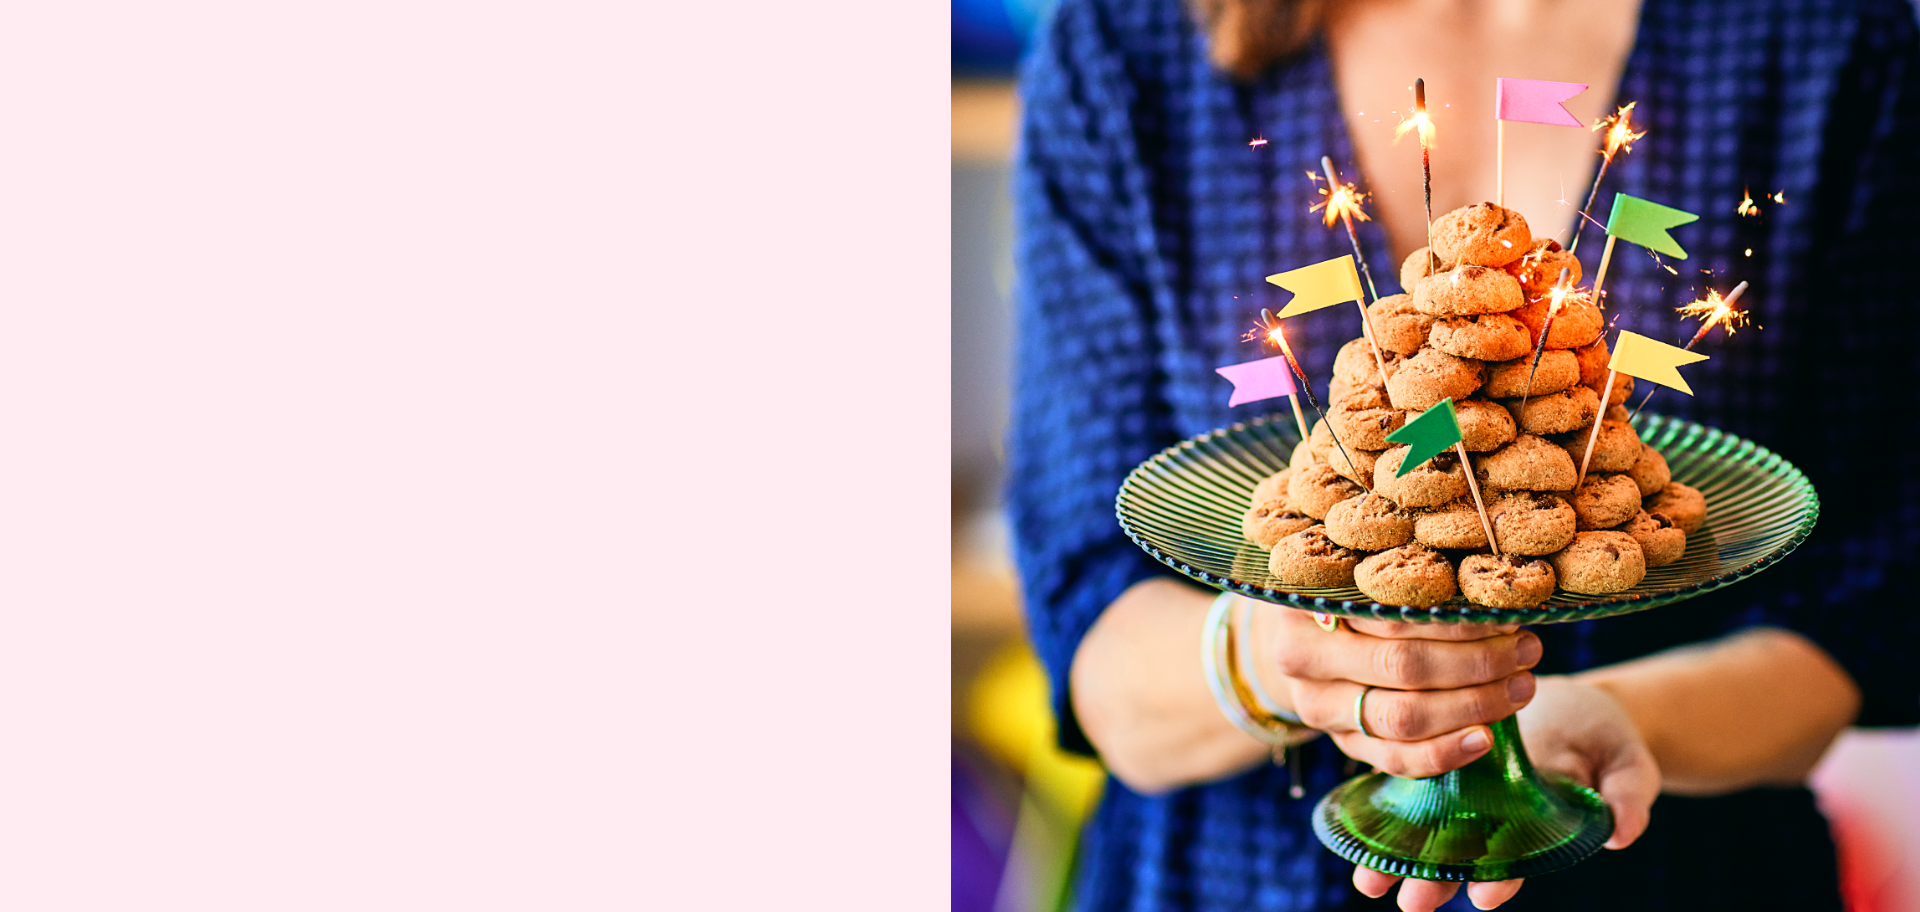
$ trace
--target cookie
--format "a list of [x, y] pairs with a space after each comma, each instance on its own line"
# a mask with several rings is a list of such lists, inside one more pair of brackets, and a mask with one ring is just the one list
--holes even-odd
[[1327, 466], [1315, 466], [1294, 472], [1289, 482], [1288, 499], [1293, 510], [1318, 519], [1323, 519], [1331, 507], [1340, 501], [1366, 493], [1360, 486], [1340, 476]]
[[1667, 515], [1674, 525], [1690, 535], [1698, 531], [1706, 521], [1707, 505], [1701, 492], [1691, 486], [1671, 480], [1661, 491], [1651, 496], [1643, 498], [1643, 508], [1650, 514], [1658, 512]]
[[[1401, 265], [1399, 274], [1401, 289], [1410, 293], [1420, 279], [1435, 273], [1429, 256], [1430, 248], [1422, 247], [1408, 256]], [[1455, 264], [1441, 260], [1438, 271], [1443, 272], [1451, 270]]]
[[1498, 545], [1505, 552], [1530, 556], [1550, 554], [1566, 547], [1574, 538], [1576, 531], [1576, 514], [1573, 508], [1557, 496], [1536, 491], [1509, 495], [1489, 504], [1488, 510]]
[[1325, 464], [1314, 453], [1312, 445], [1309, 441], [1303, 441], [1295, 446], [1290, 456], [1288, 468], [1296, 470], [1318, 464]]
[[[1348, 342], [1337, 351], [1334, 366], [1335, 381], [1343, 380], [1351, 387], [1362, 387], [1380, 384], [1379, 368], [1375, 360], [1373, 347], [1362, 337]], [[1383, 352], [1383, 357], [1389, 376], [1396, 372], [1398, 362], [1404, 357], [1394, 352]]]
[[1525, 218], [1515, 211], [1487, 202], [1482, 202], [1448, 212], [1434, 221], [1431, 232], [1434, 250], [1446, 261], [1490, 267], [1504, 267], [1527, 255], [1533, 244], [1533, 238]]
[[1407, 419], [1406, 413], [1389, 405], [1384, 389], [1374, 386], [1357, 388], [1332, 404], [1327, 413], [1327, 420], [1341, 443], [1351, 449], [1378, 451], [1391, 447], [1385, 438], [1402, 427]]
[[1281, 538], [1316, 524], [1314, 519], [1291, 509], [1286, 498], [1282, 496], [1256, 503], [1243, 517], [1241, 529], [1244, 538], [1270, 550]]
[[1483, 549], [1489, 546], [1479, 512], [1469, 500], [1459, 500], [1427, 510], [1414, 513], [1414, 537], [1416, 541], [1447, 550], [1464, 550]]
[[1367, 308], [1372, 330], [1382, 350], [1410, 356], [1425, 343], [1434, 323], [1440, 318], [1419, 312], [1412, 307], [1411, 295], [1401, 294], [1381, 298]]
[[1251, 496], [1250, 507], [1257, 506], [1263, 502], [1278, 497], [1283, 499], [1286, 495], [1288, 482], [1291, 476], [1292, 468], [1284, 469], [1269, 476], [1258, 483]]
[[1626, 470], [1626, 474], [1634, 480], [1643, 498], [1658, 494], [1666, 488], [1671, 480], [1671, 473], [1664, 456], [1650, 445], [1643, 442], [1641, 446], [1638, 459], [1633, 466]]
[[1554, 318], [1551, 327], [1546, 327], [1546, 318], [1551, 306], [1549, 298], [1528, 302], [1511, 314], [1527, 326], [1530, 338], [1537, 341], [1543, 328], [1547, 330], [1545, 348], [1552, 350], [1581, 348], [1598, 340], [1604, 327], [1604, 317], [1600, 309], [1590, 302], [1578, 299], [1568, 299]]
[[1365, 555], [1339, 546], [1328, 537], [1324, 526], [1317, 524], [1281, 538], [1275, 545], [1269, 559], [1269, 571], [1282, 585], [1305, 588], [1337, 588], [1351, 586], [1354, 581], [1354, 568]]
[[[1588, 472], [1627, 472], [1641, 457], [1641, 440], [1628, 424], [1618, 421], [1602, 420], [1588, 465]], [[1592, 429], [1588, 428], [1552, 435], [1549, 439], [1569, 453], [1578, 468]]]
[[1338, 545], [1364, 551], [1380, 551], [1406, 544], [1414, 539], [1414, 517], [1389, 499], [1377, 493], [1369, 493], [1334, 504], [1325, 519], [1327, 534]]
[[1638, 512], [1635, 516], [1615, 529], [1632, 536], [1641, 547], [1647, 567], [1658, 567], [1670, 564], [1680, 559], [1686, 552], [1686, 533], [1675, 525], [1670, 518], [1663, 513], [1648, 513], [1643, 510]]
[[1522, 399], [1504, 399], [1499, 401], [1514, 415], [1517, 425], [1524, 434], [1545, 435], [1561, 433], [1591, 426], [1599, 411], [1599, 395], [1585, 386], [1576, 385], [1551, 394], [1534, 396], [1524, 400], [1524, 411]]
[[1355, 448], [1344, 448], [1330, 445], [1324, 464], [1340, 476], [1363, 486], [1370, 485], [1378, 458], [1379, 452]]
[[1398, 408], [1410, 411], [1423, 411], [1450, 397], [1457, 401], [1470, 395], [1481, 386], [1483, 369], [1479, 363], [1430, 348], [1424, 348], [1392, 368], [1387, 384], [1392, 404]]
[[1581, 384], [1597, 390], [1602, 386], [1609, 371], [1610, 352], [1603, 338], [1597, 339], [1590, 344], [1572, 349], [1579, 367]]
[[1517, 280], [1500, 269], [1474, 265], [1465, 265], [1448, 272], [1423, 278], [1415, 285], [1411, 305], [1420, 312], [1440, 317], [1509, 312], [1522, 308], [1526, 303]]
[[1611, 528], [1630, 519], [1640, 511], [1641, 503], [1637, 486], [1626, 475], [1590, 473], [1572, 494], [1570, 501], [1578, 520], [1578, 528], [1583, 531]]
[[1556, 576], [1552, 567], [1547, 561], [1514, 555], [1496, 556], [1489, 554], [1473, 554], [1461, 560], [1458, 575], [1458, 585], [1462, 593], [1474, 603], [1493, 608], [1523, 608], [1536, 606], [1550, 598], [1556, 588]]
[[1532, 351], [1532, 337], [1520, 321], [1506, 314], [1479, 314], [1470, 316], [1438, 318], [1428, 335], [1428, 345], [1435, 349], [1463, 358], [1487, 361], [1505, 361], [1518, 358]]
[[[1610, 373], [1612, 377], [1612, 387], [1603, 406], [1610, 408], [1617, 405], [1624, 408], [1635, 388], [1635, 378], [1628, 374], [1615, 371]], [[1598, 391], [1600, 387], [1595, 385], [1592, 389]]]
[[1576, 468], [1566, 451], [1542, 437], [1522, 433], [1511, 443], [1475, 460], [1476, 476], [1483, 486], [1514, 491], [1567, 491], [1575, 485]]
[[1454, 405], [1457, 422], [1462, 433], [1464, 447], [1471, 452], [1487, 452], [1511, 442], [1517, 434], [1517, 427], [1510, 413], [1502, 406], [1484, 399], [1456, 400]]
[[1577, 287], [1583, 275], [1582, 267], [1576, 256], [1563, 250], [1557, 241], [1552, 239], [1536, 238], [1526, 255], [1505, 268], [1520, 282], [1525, 297], [1529, 302], [1548, 294], [1557, 283], [1561, 267], [1569, 268], [1568, 288]]
[[1467, 478], [1457, 456], [1450, 452], [1438, 454], [1400, 477], [1394, 477], [1409, 449], [1405, 446], [1398, 446], [1383, 453], [1375, 466], [1373, 491], [1389, 498], [1402, 507], [1434, 507], [1468, 494]]
[[[1547, 350], [1542, 352], [1536, 370], [1531, 350], [1519, 357], [1489, 365], [1487, 380], [1483, 390], [1484, 395], [1497, 398], [1516, 398], [1526, 396], [1536, 396], [1559, 392], [1577, 384], [1580, 376], [1577, 360], [1572, 353], [1564, 350]], [[1532, 375], [1531, 393], [1526, 392], [1530, 370]]]
[[1602, 417], [1606, 420], [1618, 421], [1624, 423], [1630, 423], [1631, 414], [1622, 404], [1610, 402], [1602, 412]]
[[1615, 531], [1578, 532], [1573, 543], [1548, 558], [1555, 572], [1559, 586], [1570, 592], [1582, 594], [1606, 594], [1624, 591], [1638, 584], [1644, 577], [1646, 568], [1644, 556], [1637, 542], [1630, 535]]
[[1429, 607], [1447, 601], [1456, 593], [1455, 569], [1440, 552], [1430, 547], [1415, 543], [1393, 548], [1363, 559], [1354, 570], [1355, 585], [1365, 594], [1382, 604], [1415, 607]]

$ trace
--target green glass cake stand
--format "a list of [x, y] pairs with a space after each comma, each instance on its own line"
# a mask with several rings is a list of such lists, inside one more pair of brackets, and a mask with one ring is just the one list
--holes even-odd
[[[1802, 471], [1758, 444], [1690, 422], [1644, 413], [1633, 422], [1642, 439], [1665, 455], [1675, 480], [1700, 489], [1709, 507], [1706, 525], [1688, 537], [1688, 549], [1681, 561], [1649, 570], [1641, 583], [1628, 591], [1597, 598], [1562, 592], [1533, 609], [1492, 609], [1459, 599], [1427, 609], [1382, 605], [1354, 589], [1293, 589], [1280, 586], [1268, 572], [1266, 552], [1241, 538], [1240, 523], [1255, 484], [1286, 466], [1298, 438], [1291, 419], [1277, 415], [1209, 433], [1169, 448], [1134, 469], [1118, 493], [1116, 508], [1121, 525], [1136, 543], [1175, 571], [1209, 586], [1288, 606], [1353, 618], [1456, 623], [1553, 623], [1599, 618], [1667, 605], [1737, 582], [1779, 561], [1806, 539], [1818, 519], [1818, 497]], [[1391, 874], [1435, 881], [1494, 881], [1538, 875], [1571, 866], [1599, 849], [1613, 831], [1612, 814], [1599, 794], [1562, 776], [1535, 770], [1524, 751], [1516, 717], [1493, 724], [1494, 745], [1487, 754], [1459, 770], [1416, 781], [1374, 772], [1346, 781], [1321, 800], [1314, 815], [1315, 833], [1328, 848], [1354, 863]]]

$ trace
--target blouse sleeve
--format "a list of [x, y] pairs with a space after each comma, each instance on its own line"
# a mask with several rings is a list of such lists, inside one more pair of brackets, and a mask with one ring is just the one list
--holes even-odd
[[1021, 576], [1031, 639], [1049, 675], [1061, 746], [1079, 753], [1093, 753], [1074, 717], [1068, 686], [1069, 667], [1080, 641], [1105, 607], [1133, 584], [1163, 570], [1124, 536], [1115, 519], [1115, 494], [1130, 469], [1173, 441], [1153, 330], [1157, 294], [1143, 173], [1134, 150], [1130, 83], [1101, 12], [1092, 2], [1061, 2], [1023, 73], [1024, 116], [1015, 176], [1016, 258], [1016, 364], [1011, 418], [1007, 499], [1016, 562]]
[[1876, 3], [1858, 23], [1849, 64], [1839, 71], [1821, 153], [1822, 193], [1816, 209], [1807, 334], [1799, 344], [1800, 375], [1770, 378], [1794, 386], [1800, 406], [1786, 424], [1795, 430], [1788, 451], [1814, 482], [1822, 499], [1822, 517], [1806, 545], [1783, 563], [1779, 580], [1771, 571], [1732, 589], [1751, 604], [1735, 623], [1784, 625], [1818, 644], [1852, 676], [1864, 696], [1857, 725], [1875, 726], [1920, 724], [1920, 492], [1920, 284], [1914, 267], [1920, 248], [1920, 51], [1912, 10], [1906, 2]]

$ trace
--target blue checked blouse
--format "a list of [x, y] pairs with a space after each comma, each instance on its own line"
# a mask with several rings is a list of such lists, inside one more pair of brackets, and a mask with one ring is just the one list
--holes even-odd
[[[1920, 567], [1920, 340], [1915, 275], [1920, 258], [1920, 49], [1907, 0], [1648, 0], [1620, 88], [1649, 135], [1610, 169], [1606, 197], [1615, 189], [1701, 214], [1671, 233], [1693, 256], [1668, 272], [1637, 247], [1619, 247], [1607, 285], [1618, 325], [1660, 339], [1687, 331], [1670, 309], [1702, 293], [1705, 268], [1722, 290], [1745, 278], [1756, 329], [1712, 337], [1710, 361], [1686, 368], [1697, 395], [1663, 394], [1656, 408], [1752, 437], [1803, 467], [1823, 495], [1823, 519], [1805, 547], [1757, 579], [1672, 608], [1594, 622], [1541, 626], [1548, 674], [1604, 665], [1758, 624], [1792, 628], [1817, 642], [1849, 672], [1864, 694], [1860, 725], [1908, 725], [1920, 720], [1920, 616], [1913, 575]], [[1165, 571], [1120, 533], [1113, 495], [1131, 467], [1178, 440], [1273, 410], [1272, 402], [1227, 408], [1228, 388], [1213, 368], [1261, 354], [1238, 341], [1258, 310], [1286, 296], [1262, 277], [1350, 252], [1345, 238], [1308, 215], [1315, 191], [1303, 175], [1328, 153], [1346, 174], [1358, 174], [1323, 47], [1315, 45], [1247, 84], [1229, 82], [1206, 63], [1204, 40], [1176, 0], [1063, 0], [1024, 72], [1025, 114], [1017, 174], [1018, 346], [1008, 497], [1033, 640], [1050, 673], [1065, 746], [1091, 753], [1067, 702], [1068, 665], [1079, 642], [1100, 611], [1132, 583]], [[1350, 867], [1316, 844], [1306, 818], [1313, 801], [1345, 776], [1344, 759], [1322, 738], [1303, 752], [1308, 797], [1291, 801], [1276, 766], [1169, 794], [1143, 797], [1112, 780], [1081, 846], [1076, 903], [1090, 910], [1291, 910], [1371, 907], [1349, 884]], [[1650, 831], [1635, 846], [1529, 882], [1510, 909], [1838, 909], [1834, 847], [1806, 789], [1763, 789], [1712, 799], [1661, 798]], [[1337, 346], [1361, 333], [1354, 308], [1332, 308], [1290, 325], [1305, 368], [1322, 394]], [[1360, 237], [1383, 293], [1398, 282], [1383, 233], [1365, 222]], [[1786, 198], [1750, 218], [1736, 213], [1746, 188]], [[1580, 253], [1591, 276], [1600, 247], [1591, 228]]]

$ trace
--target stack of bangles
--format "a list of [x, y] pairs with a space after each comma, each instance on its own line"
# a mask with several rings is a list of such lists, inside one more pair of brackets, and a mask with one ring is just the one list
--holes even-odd
[[1284, 709], [1263, 690], [1257, 672], [1244, 672], [1236, 634], [1237, 604], [1244, 602], [1251, 607], [1251, 602], [1224, 591], [1214, 602], [1203, 631], [1202, 658], [1208, 683], [1221, 710], [1236, 727], [1273, 748], [1277, 761], [1284, 763], [1283, 751], [1318, 736], [1320, 732], [1308, 726], [1296, 715]]

